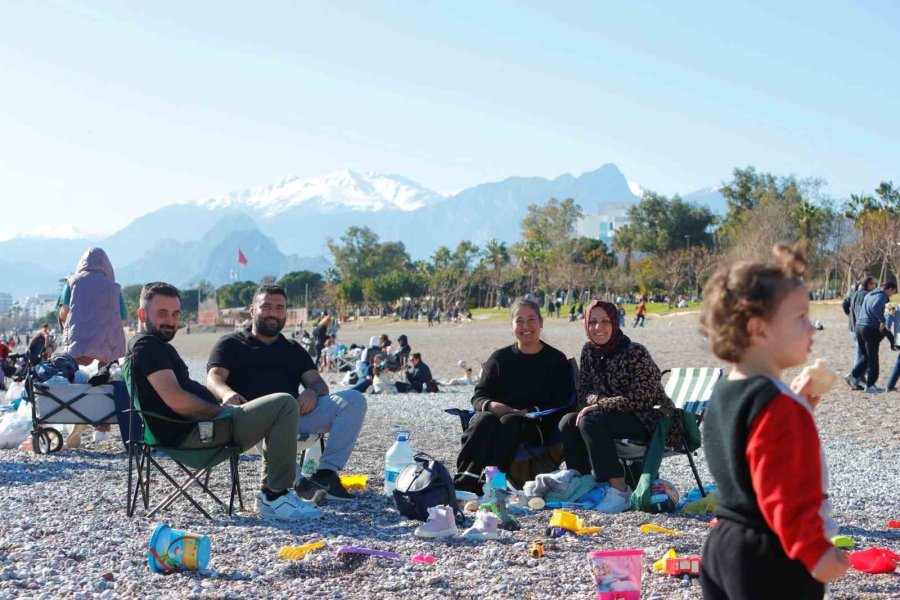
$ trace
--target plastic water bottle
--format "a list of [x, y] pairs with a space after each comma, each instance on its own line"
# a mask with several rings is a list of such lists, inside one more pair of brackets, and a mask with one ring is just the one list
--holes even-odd
[[405, 430], [398, 430], [396, 433], [396, 441], [387, 452], [385, 460], [384, 491], [384, 495], [391, 496], [395, 488], [397, 479], [401, 471], [408, 465], [414, 463], [414, 457], [415, 453], [408, 443], [409, 431]]
[[301, 475], [306, 478], [312, 477], [316, 473], [322, 455], [321, 444], [318, 438], [315, 443], [306, 450], [301, 469]]

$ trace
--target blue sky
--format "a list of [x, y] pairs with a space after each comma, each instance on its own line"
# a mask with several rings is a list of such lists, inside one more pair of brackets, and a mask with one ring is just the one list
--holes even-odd
[[296, 3], [178, 2], [0, 2], [0, 193], [4, 208], [0, 236], [72, 224], [80, 229], [110, 231], [161, 205], [258, 186], [291, 174], [311, 178], [344, 168], [398, 173], [443, 192], [516, 175], [579, 174], [610, 161], [646, 189], [682, 194], [727, 180], [736, 166], [828, 180], [826, 193], [836, 198], [874, 189], [880, 180], [898, 179], [898, 140], [900, 4], [890, 0], [863, 2], [533, 2], [336, 2]]

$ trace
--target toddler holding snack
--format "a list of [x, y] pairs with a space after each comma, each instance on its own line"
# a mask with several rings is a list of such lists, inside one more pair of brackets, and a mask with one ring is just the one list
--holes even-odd
[[784, 370], [804, 364], [811, 349], [814, 328], [809, 319], [809, 293], [800, 278], [805, 269], [805, 257], [799, 248], [779, 245], [774, 248], [775, 263], [742, 262], [721, 267], [706, 284], [700, 322], [701, 333], [708, 338], [714, 353], [734, 366], [728, 376], [715, 386], [705, 417], [703, 443], [710, 471], [718, 485], [718, 525], [711, 531], [704, 548], [701, 566], [701, 585], [705, 599], [751, 599], [768, 598], [823, 599], [826, 584], [844, 575], [849, 566], [848, 558], [829, 541], [838, 529], [831, 518], [827, 470], [812, 412], [837, 377], [820, 361], [806, 369], [789, 386], [780, 379]]

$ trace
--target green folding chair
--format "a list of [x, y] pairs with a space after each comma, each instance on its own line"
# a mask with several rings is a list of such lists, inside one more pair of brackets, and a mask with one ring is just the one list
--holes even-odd
[[[214, 520], [198, 501], [187, 492], [195, 484], [224, 510], [227, 505], [208, 487], [212, 468], [228, 460], [230, 471], [230, 497], [227, 510], [229, 516], [233, 514], [235, 496], [243, 511], [238, 464], [242, 448], [233, 442], [213, 446], [207, 445], [197, 448], [175, 448], [165, 446], [154, 434], [146, 422], [146, 416], [173, 423], [195, 425], [203, 421], [173, 419], [151, 412], [141, 410], [130, 358], [126, 358], [121, 365], [121, 372], [130, 396], [128, 439], [127, 443], [129, 462], [127, 485], [127, 515], [133, 517], [139, 498], [146, 509], [150, 509], [151, 465], [175, 488], [155, 507], [147, 514], [148, 518], [169, 507], [180, 497], [185, 498], [208, 519]], [[158, 458], [161, 453], [173, 461], [185, 478], [180, 482], [160, 464]], [[227, 415], [213, 420], [214, 427], [233, 428], [233, 420]], [[137, 432], [132, 414], [138, 415], [142, 424], [143, 433]]]
[[[676, 408], [656, 407], [664, 417], [675, 417], [674, 422], [683, 440], [688, 439], [681, 420], [682, 413], [694, 416], [699, 427], [714, 387], [723, 374], [722, 368], [675, 368], [662, 371], [662, 377], [669, 375], [664, 388], [667, 395], [672, 401]], [[643, 460], [648, 448], [648, 444], [635, 440], [622, 439], [615, 442], [618, 456], [629, 473], [632, 462]], [[662, 458], [679, 455], [686, 455], [701, 494], [705, 497], [705, 491], [690, 449], [682, 445], [676, 447], [666, 447]]]

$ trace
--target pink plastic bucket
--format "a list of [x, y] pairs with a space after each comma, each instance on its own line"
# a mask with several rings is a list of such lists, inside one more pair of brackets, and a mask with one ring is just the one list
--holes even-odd
[[641, 586], [643, 550], [639, 549], [594, 551], [588, 553], [591, 569], [591, 575], [594, 582], [598, 600], [640, 600]]

